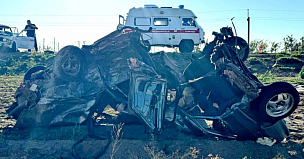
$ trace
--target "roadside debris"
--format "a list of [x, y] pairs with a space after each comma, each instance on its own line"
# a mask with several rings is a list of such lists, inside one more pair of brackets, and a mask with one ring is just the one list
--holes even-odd
[[272, 139], [267, 137], [262, 137], [264, 138], [258, 138], [256, 142], [262, 145], [271, 146], [272, 146], [276, 143], [276, 139]]

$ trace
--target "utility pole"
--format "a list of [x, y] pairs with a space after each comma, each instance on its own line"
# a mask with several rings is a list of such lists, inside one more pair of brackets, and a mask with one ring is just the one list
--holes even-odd
[[55, 51], [55, 44], [56, 46], [55, 40], [55, 36], [54, 39], [54, 53]]
[[45, 38], [43, 38], [43, 53], [45, 50]]
[[250, 22], [249, 9], [247, 9], [247, 14], [248, 28], [248, 45], [249, 47], [250, 39]]

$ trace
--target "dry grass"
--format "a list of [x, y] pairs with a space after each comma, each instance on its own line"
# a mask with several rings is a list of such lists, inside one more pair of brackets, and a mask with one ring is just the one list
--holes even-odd
[[158, 149], [157, 142], [155, 139], [155, 137], [152, 133], [151, 137], [151, 141], [148, 145], [144, 146], [144, 150], [145, 150], [151, 159], [186, 159], [190, 158], [197, 159], [222, 159], [224, 158], [220, 157], [217, 155], [210, 154], [206, 157], [200, 155], [200, 150], [195, 147], [191, 147], [191, 145], [188, 150], [184, 151], [184, 152], [180, 150], [176, 150], [172, 152], [166, 153], [165, 151]]
[[121, 142], [123, 135], [122, 129], [124, 125], [124, 123], [121, 123], [117, 125], [113, 125], [113, 130], [111, 132], [112, 145], [111, 147], [110, 158], [113, 159], [114, 159], [114, 156], [118, 150], [121, 145]]
[[23, 76], [7, 76], [1, 75], [0, 78], [0, 103], [3, 104], [8, 105], [14, 102], [14, 94], [17, 89], [20, 85], [23, 79]]

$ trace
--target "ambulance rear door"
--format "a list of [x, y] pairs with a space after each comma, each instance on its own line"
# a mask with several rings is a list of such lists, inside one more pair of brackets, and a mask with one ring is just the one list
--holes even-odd
[[153, 17], [153, 19], [152, 34], [153, 37], [151, 45], [169, 45], [169, 36], [170, 32], [169, 23], [169, 18], [167, 17]]

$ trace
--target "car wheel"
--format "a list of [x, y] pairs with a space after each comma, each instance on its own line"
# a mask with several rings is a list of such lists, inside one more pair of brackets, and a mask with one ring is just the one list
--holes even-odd
[[62, 48], [55, 57], [54, 60], [53, 70], [56, 77], [66, 81], [74, 81], [81, 80], [83, 76], [84, 76], [86, 72], [87, 64], [84, 53], [82, 50], [75, 46], [67, 46], [63, 48]]
[[46, 67], [42, 66], [38, 66], [34, 67], [30, 69], [25, 73], [24, 77], [24, 81], [32, 79], [31, 78], [31, 76], [32, 74], [41, 70], [45, 70]]
[[189, 40], [182, 40], [180, 44], [179, 45], [179, 49], [181, 53], [192, 52], [194, 48], [194, 44], [193, 41]]
[[282, 119], [288, 116], [297, 108], [299, 101], [299, 95], [297, 91], [291, 84], [284, 82], [277, 82], [267, 86], [263, 87], [261, 93], [260, 91], [259, 97], [254, 100], [251, 104], [252, 109], [257, 111], [257, 112], [260, 117], [261, 122], [267, 122], [274, 123], [281, 119]]
[[17, 49], [16, 44], [17, 43], [13, 42], [11, 52], [17, 52]]
[[234, 36], [236, 37], [231, 37], [227, 38], [224, 42], [228, 44], [228, 45], [232, 47], [232, 49], [236, 49], [237, 50], [237, 54], [241, 60], [242, 59], [244, 61], [248, 58], [249, 52], [249, 48], [248, 44], [243, 38], [239, 37]]

